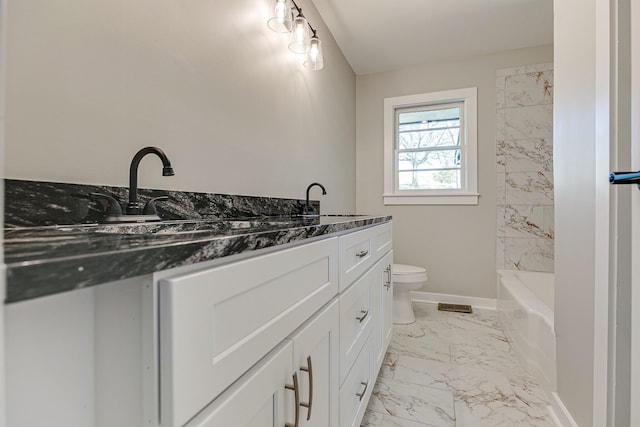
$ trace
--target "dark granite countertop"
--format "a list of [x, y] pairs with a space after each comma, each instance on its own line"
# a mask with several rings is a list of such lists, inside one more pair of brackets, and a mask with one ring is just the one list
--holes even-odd
[[7, 293], [6, 304], [96, 285], [251, 251], [296, 242], [302, 240], [346, 231], [389, 221], [391, 216], [322, 216], [318, 218], [264, 217], [254, 217], [242, 219], [208, 220], [176, 220], [157, 223], [109, 225], [103, 224], [91, 224], [4, 228], [4, 253], [7, 270]]

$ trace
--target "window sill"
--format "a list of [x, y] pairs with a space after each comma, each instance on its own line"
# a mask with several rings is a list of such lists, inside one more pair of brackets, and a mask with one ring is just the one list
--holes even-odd
[[479, 193], [466, 193], [456, 192], [454, 193], [422, 194], [383, 194], [384, 205], [477, 205], [478, 203]]

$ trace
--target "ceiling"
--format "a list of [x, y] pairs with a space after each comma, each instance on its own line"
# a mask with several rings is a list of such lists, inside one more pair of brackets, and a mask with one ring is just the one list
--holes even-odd
[[399, 69], [412, 65], [467, 57], [514, 49], [551, 44], [553, 40], [553, 0], [312, 0], [356, 74], [362, 74]]

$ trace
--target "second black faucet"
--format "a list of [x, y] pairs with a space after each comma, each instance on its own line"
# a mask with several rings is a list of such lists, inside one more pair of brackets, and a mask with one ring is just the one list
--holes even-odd
[[323, 185], [319, 183], [316, 182], [309, 185], [306, 191], [306, 201], [305, 205], [303, 209], [303, 215], [306, 216], [320, 216], [310, 204], [309, 195], [311, 188], [315, 186], [319, 186], [322, 190], [322, 194], [325, 195], [327, 194], [325, 189]]

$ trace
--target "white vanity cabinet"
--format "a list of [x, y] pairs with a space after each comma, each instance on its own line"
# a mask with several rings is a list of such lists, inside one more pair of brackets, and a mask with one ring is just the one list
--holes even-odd
[[357, 231], [241, 260], [173, 276], [167, 275], [157, 282], [158, 308], [157, 317], [158, 357], [155, 402], [159, 402], [159, 408], [146, 411], [157, 414], [155, 427], [269, 427], [343, 427], [359, 425], [370, 397], [390, 336], [390, 321], [392, 288], [386, 268], [392, 263], [390, 222]]

